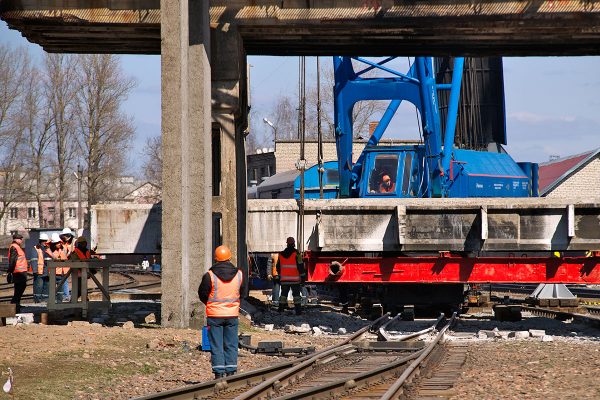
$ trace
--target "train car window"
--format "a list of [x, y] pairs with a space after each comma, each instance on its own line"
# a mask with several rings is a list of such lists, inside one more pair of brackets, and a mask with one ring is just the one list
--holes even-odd
[[411, 177], [412, 167], [412, 153], [407, 152], [405, 156], [404, 163], [403, 177], [402, 186], [402, 191], [403, 195], [407, 195], [408, 194]]
[[399, 156], [396, 154], [380, 154], [375, 157], [373, 170], [371, 172], [369, 179], [369, 193], [386, 194], [386, 193], [393, 194], [395, 191], [397, 179], [398, 162]]

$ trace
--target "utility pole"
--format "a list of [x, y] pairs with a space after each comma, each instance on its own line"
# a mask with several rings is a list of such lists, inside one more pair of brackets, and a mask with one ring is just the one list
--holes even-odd
[[82, 169], [80, 165], [78, 165], [77, 170], [78, 190], [77, 196], [78, 206], [77, 212], [78, 224], [78, 230], [82, 228], [82, 215], [81, 194], [81, 189], [82, 183], [83, 173]]

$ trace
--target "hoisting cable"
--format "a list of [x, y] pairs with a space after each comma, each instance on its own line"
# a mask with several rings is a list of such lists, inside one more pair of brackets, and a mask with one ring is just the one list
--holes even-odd
[[303, 237], [304, 227], [304, 211], [305, 183], [305, 170], [306, 166], [305, 153], [305, 138], [306, 116], [306, 73], [305, 56], [301, 56], [299, 59], [299, 124], [298, 128], [300, 141], [300, 158], [297, 167], [300, 172], [300, 191], [299, 208], [298, 241], [298, 249], [302, 255], [304, 251], [304, 241]]
[[317, 129], [318, 151], [318, 161], [319, 183], [319, 193], [320, 199], [324, 199], [323, 186], [323, 176], [324, 172], [323, 159], [323, 142], [321, 122], [321, 109], [320, 86], [320, 64], [318, 55], [316, 59], [317, 77]]

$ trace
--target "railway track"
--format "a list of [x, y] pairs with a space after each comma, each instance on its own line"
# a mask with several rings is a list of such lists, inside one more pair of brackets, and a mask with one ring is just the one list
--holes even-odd
[[[496, 292], [509, 293], [532, 294], [539, 284], [491, 284], [489, 285], [483, 285], [483, 292], [489, 291]], [[590, 288], [579, 285], [566, 285], [571, 292], [575, 295], [582, 298], [589, 298], [591, 299], [600, 298], [600, 289]]]
[[[149, 289], [161, 284], [160, 279], [156, 282], [141, 283], [133, 276], [136, 275], [154, 276], [160, 278], [161, 274], [150, 272], [145, 272], [134, 270], [118, 270], [114, 271], [111, 271], [111, 273], [119, 274], [127, 279], [127, 281], [122, 283], [111, 285], [109, 287], [109, 292], [113, 292], [117, 290], [128, 289]], [[5, 296], [0, 296], [0, 303], [7, 303], [12, 299], [12, 295]], [[12, 289], [13, 285], [11, 284], [0, 285], [0, 291], [5, 290]], [[33, 300], [33, 294], [28, 293], [22, 296], [22, 300]], [[87, 293], [99, 292], [99, 289], [95, 288], [89, 288]], [[33, 278], [28, 278], [28, 286], [32, 284]]]
[[593, 315], [576, 313], [550, 309], [537, 307], [533, 307], [521, 306], [522, 311], [527, 311], [535, 315], [543, 317], [548, 318], [554, 319], [562, 321], [572, 321], [584, 323], [592, 326], [600, 328], [600, 317], [594, 316]]
[[368, 331], [377, 332], [380, 326], [390, 318], [387, 314], [372, 324], [360, 330], [339, 344], [304, 357], [268, 367], [216, 380], [142, 397], [137, 400], [178, 399], [233, 399], [238, 400], [261, 399], [325, 399], [329, 398], [344, 399], [392, 399], [401, 395], [410, 381], [419, 374], [421, 369], [432, 354], [443, 352], [442, 339], [445, 333], [455, 321], [456, 315], [446, 321], [440, 318], [428, 332], [437, 331], [435, 338], [425, 346], [422, 342], [415, 341], [416, 336], [413, 334], [396, 337], [394, 341], [382, 342], [370, 341], [363, 337]]

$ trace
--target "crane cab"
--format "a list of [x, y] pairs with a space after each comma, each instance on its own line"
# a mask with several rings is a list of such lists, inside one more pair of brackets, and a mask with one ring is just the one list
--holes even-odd
[[358, 182], [359, 197], [372, 198], [385, 197], [407, 198], [422, 197], [427, 191], [427, 179], [424, 179], [424, 168], [427, 168], [424, 162], [424, 146], [408, 146], [378, 147], [374, 146], [365, 148], [365, 157], [362, 174], [363, 179]]

